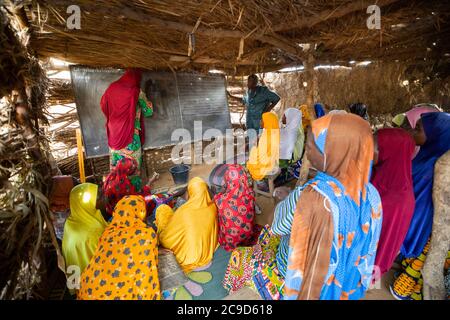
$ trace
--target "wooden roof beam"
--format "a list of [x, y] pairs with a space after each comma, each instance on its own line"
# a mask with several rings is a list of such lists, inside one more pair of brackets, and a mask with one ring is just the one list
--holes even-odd
[[332, 19], [340, 18], [351, 13], [364, 10], [369, 6], [374, 4], [382, 7], [394, 3], [400, 0], [364, 0], [362, 1], [352, 1], [345, 5], [337, 8], [323, 11], [318, 14], [318, 15], [306, 18], [293, 22], [278, 24], [272, 28], [274, 32], [279, 32], [288, 31], [292, 29], [310, 28], [322, 22]]

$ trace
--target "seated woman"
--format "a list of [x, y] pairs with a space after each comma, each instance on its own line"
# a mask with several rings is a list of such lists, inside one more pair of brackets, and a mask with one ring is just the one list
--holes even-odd
[[433, 204], [433, 187], [434, 167], [437, 160], [446, 152], [450, 149], [450, 114], [442, 112], [432, 112], [430, 113], [421, 114], [421, 119], [415, 124], [414, 136], [416, 143], [421, 146], [419, 152], [412, 162], [412, 173], [416, 203], [414, 213], [406, 236], [401, 249], [401, 254], [405, 258], [402, 263], [404, 270], [397, 277], [391, 289], [391, 291], [395, 298], [405, 300], [422, 300], [422, 279], [421, 272], [429, 247], [429, 239], [431, 235], [434, 211]]
[[255, 239], [254, 235], [255, 231], [255, 197], [253, 189], [249, 186], [249, 182], [243, 166], [239, 165], [234, 165], [228, 164], [224, 177], [224, 191], [215, 195], [214, 200], [218, 209], [219, 235], [219, 243], [226, 251], [230, 251], [241, 245], [250, 245], [255, 243]]
[[394, 261], [398, 254], [409, 227], [414, 210], [415, 202], [412, 179], [412, 155], [414, 151], [415, 143], [411, 135], [405, 130], [398, 128], [387, 128], [378, 130], [375, 135], [376, 148], [375, 155], [375, 164], [371, 181], [379, 193], [382, 201], [383, 215], [382, 228], [375, 263], [378, 269], [374, 271], [374, 280], [378, 280], [382, 275], [389, 271]]
[[274, 172], [274, 170], [278, 169], [279, 153], [280, 142], [278, 117], [275, 113], [267, 112], [262, 115], [262, 123], [263, 131], [260, 138], [259, 137], [258, 146], [253, 147], [250, 152], [249, 160], [246, 165], [253, 179], [258, 181], [263, 179], [268, 175]]
[[151, 215], [156, 204], [157, 203], [169, 203], [171, 200], [171, 195], [165, 194], [152, 195], [150, 186], [157, 177], [152, 178], [147, 185], [143, 185], [141, 177], [136, 174], [138, 170], [138, 163], [134, 160], [130, 158], [124, 158], [116, 162], [116, 166], [110, 172], [103, 183], [103, 191], [106, 201], [106, 212], [111, 216], [114, 210], [116, 203], [125, 196], [130, 195], [142, 195], [145, 199], [149, 215]]
[[300, 159], [303, 151], [304, 139], [304, 134], [302, 124], [302, 112], [295, 108], [288, 108], [283, 115], [282, 122], [284, 126], [280, 128], [280, 155], [279, 153], [280, 160], [284, 160], [288, 161], [292, 160], [296, 161]]
[[292, 222], [297, 201], [303, 187], [298, 187], [290, 193], [276, 206], [272, 226], [266, 225], [262, 230], [257, 244], [253, 246], [237, 248], [232, 253], [223, 282], [223, 286], [231, 293], [239, 290], [244, 286], [249, 286], [258, 292], [263, 299], [268, 300], [279, 300], [283, 298], [284, 290], [284, 281], [286, 270], [289, 242]]
[[107, 224], [98, 208], [102, 201], [97, 201], [98, 191], [98, 186], [90, 183], [85, 183], [75, 186], [70, 193], [70, 214], [65, 223], [62, 244], [62, 250], [67, 269], [71, 266], [78, 266], [81, 273], [88, 264], [97, 247], [98, 241], [104, 230]]
[[[293, 177], [298, 179], [299, 173], [301, 166], [301, 160], [303, 153], [305, 137], [302, 122], [302, 113], [299, 109], [293, 108], [288, 108], [285, 112], [282, 119], [282, 124], [280, 128], [280, 159], [279, 164], [282, 172], [278, 178], [278, 184], [288, 182]], [[289, 170], [290, 165], [293, 171]]]
[[115, 208], [111, 224], [105, 229], [98, 243], [98, 247], [89, 264], [81, 276], [81, 284], [77, 299], [86, 300], [160, 300], [160, 291], [158, 275], [158, 257], [157, 236], [153, 228], [146, 225], [145, 221], [146, 213], [146, 207], [144, 199], [140, 196], [133, 195], [122, 198]]
[[213, 201], [211, 200], [206, 182], [199, 177], [195, 177], [189, 181], [187, 189], [189, 198], [187, 202], [178, 208], [175, 213], [168, 205], [160, 205], [156, 210], [156, 225], [158, 229], [158, 234], [161, 246], [171, 250], [185, 273], [208, 264], [212, 259], [214, 253], [218, 246], [217, 208]]
[[326, 300], [345, 299], [355, 300], [363, 297], [370, 284], [378, 241], [380, 235], [382, 210], [379, 194], [369, 182], [373, 152], [373, 138], [369, 123], [356, 115], [348, 114], [334, 114], [325, 116], [312, 122], [312, 130], [307, 136], [306, 152], [312, 166], [318, 170], [317, 175], [304, 186], [298, 200], [292, 224], [285, 284], [285, 299], [321, 299]]

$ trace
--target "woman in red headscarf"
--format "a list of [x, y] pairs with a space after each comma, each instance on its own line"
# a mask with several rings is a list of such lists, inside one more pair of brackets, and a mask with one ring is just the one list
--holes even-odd
[[375, 262], [379, 269], [374, 271], [374, 278], [375, 282], [380, 276], [389, 271], [400, 250], [402, 244], [405, 238], [414, 212], [415, 204], [412, 175], [412, 157], [415, 147], [415, 143], [412, 136], [405, 130], [398, 128], [385, 128], [377, 131], [375, 140], [377, 148], [374, 159], [376, 163], [371, 181], [379, 193], [382, 201], [383, 215], [382, 227]]
[[142, 161], [142, 152], [141, 147], [145, 141], [145, 131], [143, 119], [152, 115], [153, 111], [152, 103], [148, 101], [145, 95], [140, 89], [140, 85], [142, 72], [138, 69], [127, 69], [124, 75], [118, 80], [112, 83], [107, 89], [101, 99], [101, 107], [106, 119], [106, 128], [108, 143], [110, 150], [110, 164], [112, 169], [116, 166], [119, 160], [126, 158], [134, 159], [138, 165], [136, 174], [139, 175]]

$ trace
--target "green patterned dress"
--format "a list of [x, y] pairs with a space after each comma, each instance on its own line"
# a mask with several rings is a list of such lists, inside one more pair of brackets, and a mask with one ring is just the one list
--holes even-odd
[[136, 190], [140, 190], [142, 187], [142, 180], [140, 176], [140, 171], [142, 164], [142, 148], [140, 136], [141, 126], [140, 118], [141, 116], [141, 112], [143, 112], [144, 117], [149, 117], [153, 115], [153, 106], [151, 102], [147, 104], [144, 98], [140, 95], [136, 109], [136, 113], [134, 129], [133, 138], [132, 142], [122, 149], [117, 150], [110, 148], [110, 170], [113, 170], [119, 161], [125, 157], [133, 159], [138, 163], [138, 169], [136, 175], [129, 177], [130, 181], [136, 188]]

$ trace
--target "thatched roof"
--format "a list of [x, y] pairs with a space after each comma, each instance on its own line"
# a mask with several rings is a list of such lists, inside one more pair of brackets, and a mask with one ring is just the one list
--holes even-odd
[[[212, 69], [223, 69], [230, 74], [246, 74], [257, 71], [272, 71], [284, 66], [301, 64], [310, 52], [314, 55], [318, 63], [331, 62], [342, 62], [347, 63], [351, 60], [399, 60], [413, 64], [429, 60], [449, 59], [450, 44], [447, 40], [450, 35], [450, 2], [433, 0], [331, 0], [207, 0], [203, 1], [189, 0], [160, 1], [156, 0], [39, 0], [25, 2], [24, 11], [32, 28], [32, 46], [41, 57], [56, 57], [70, 62], [95, 66], [143, 67], [150, 69], [194, 69], [205, 71]], [[66, 26], [67, 6], [78, 4], [81, 9], [81, 30], [68, 30]], [[366, 23], [368, 17], [367, 6], [375, 4], [381, 7], [381, 30], [368, 30]], [[189, 34], [194, 34], [192, 50], [189, 54]], [[305, 51], [305, 43], [314, 50]]]

